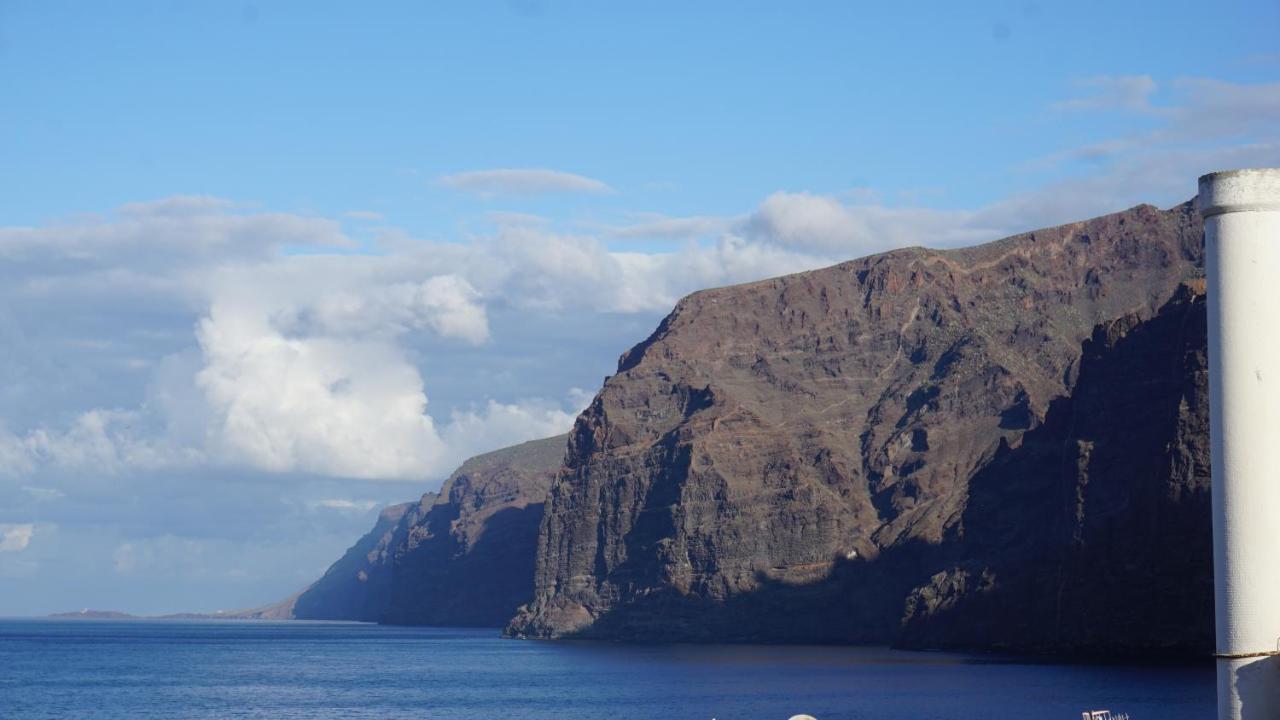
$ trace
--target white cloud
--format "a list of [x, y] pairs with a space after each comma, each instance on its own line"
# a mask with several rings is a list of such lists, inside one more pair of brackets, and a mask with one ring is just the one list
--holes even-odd
[[0, 552], [15, 552], [25, 550], [29, 545], [35, 531], [34, 524], [0, 524]]
[[392, 343], [377, 339], [289, 338], [267, 324], [256, 325], [237, 316], [227, 317], [216, 310], [200, 324], [199, 336], [207, 365], [196, 375], [196, 386], [203, 391], [209, 408], [208, 442], [217, 455], [278, 472], [300, 470], [325, 474], [366, 478], [421, 477], [436, 468], [432, 460], [444, 453], [430, 417], [425, 415], [426, 397], [419, 375]]
[[324, 509], [360, 513], [367, 512], [380, 504], [376, 501], [372, 500], [354, 500], [338, 498], [324, 498], [318, 500], [312, 501], [307, 505], [313, 509], [321, 508]]
[[[71, 471], [86, 471], [96, 476], [111, 475], [126, 469], [151, 469], [200, 458], [200, 453], [166, 446], [144, 428], [138, 426], [144, 420], [138, 411], [92, 409], [81, 413], [65, 428], [36, 427], [20, 435], [0, 430], [0, 477], [24, 477], [43, 465]], [[56, 488], [26, 488], [32, 495], [46, 499], [56, 498], [61, 491]]]
[[[238, 466], [274, 472], [357, 478], [422, 480], [443, 477], [468, 455], [568, 430], [582, 402], [536, 400], [553, 394], [543, 385], [522, 396], [474, 397], [459, 405], [431, 408], [423, 371], [437, 367], [467, 373], [455, 355], [480, 344], [523, 362], [519, 348], [503, 349], [489, 326], [490, 307], [509, 313], [587, 318], [603, 313], [661, 314], [690, 291], [821, 266], [899, 241], [899, 233], [878, 240], [870, 212], [819, 196], [779, 194], [768, 199], [750, 219], [724, 232], [724, 221], [699, 221], [705, 230], [720, 225], [721, 235], [712, 245], [692, 243], [666, 253], [611, 252], [599, 236], [560, 234], [541, 227], [501, 226], [495, 235], [462, 246], [405, 240], [384, 255], [284, 254], [280, 243], [266, 256], [247, 255], [215, 232], [238, 234], [237, 205], [209, 198], [181, 198], [129, 206], [111, 217], [62, 227], [102, 267], [88, 274], [68, 267], [50, 275], [50, 284], [88, 294], [82, 304], [110, 307], [113, 295], [106, 289], [84, 289], [115, 270], [105, 249], [129, 227], [132, 241], [182, 281], [154, 288], [155, 299], [139, 305], [139, 314], [178, 296], [196, 330], [186, 344], [153, 359], [132, 346], [120, 349], [122, 368], [140, 358], [151, 360], [148, 386], [131, 409], [87, 408], [14, 432], [0, 432], [0, 467], [13, 477], [48, 469], [91, 470], [98, 476], [171, 467]], [[181, 236], [205, 233], [205, 245], [223, 253], [195, 262], [151, 232]], [[85, 358], [99, 357], [120, 339], [73, 341]], [[317, 247], [329, 241], [323, 221], [289, 244]], [[275, 218], [284, 227], [304, 219]]]
[[1088, 93], [1085, 97], [1075, 98], [1060, 101], [1053, 104], [1053, 109], [1061, 111], [1109, 111], [1120, 110], [1138, 112], [1146, 112], [1152, 109], [1150, 99], [1157, 89], [1157, 82], [1150, 75], [1129, 75], [1127, 76], [1103, 76], [1083, 79], [1076, 82], [1077, 86]]
[[39, 487], [24, 485], [20, 489], [34, 499], [40, 501], [49, 501], [58, 500], [66, 497], [66, 493], [56, 488]]
[[478, 292], [463, 278], [451, 274], [434, 276], [420, 282], [398, 282], [383, 286], [335, 292], [318, 297], [307, 307], [299, 308], [292, 324], [296, 326], [313, 325], [332, 334], [347, 335], [369, 333], [397, 335], [415, 330], [430, 330], [443, 337], [456, 338], [475, 344], [483, 343], [490, 338], [487, 318]]
[[485, 215], [493, 224], [500, 226], [546, 226], [552, 222], [549, 218], [537, 214], [507, 211], [490, 211]]
[[763, 243], [775, 244], [801, 251], [846, 259], [908, 245], [945, 246], [963, 245], [993, 239], [993, 229], [971, 226], [976, 214], [971, 211], [941, 211], [924, 208], [894, 208], [877, 205], [847, 204], [834, 197], [802, 193], [777, 192], [767, 197], [760, 206], [739, 228], [745, 236]]
[[[1159, 154], [1179, 156], [1215, 150], [1230, 154], [1248, 144], [1272, 145], [1279, 139], [1276, 128], [1280, 125], [1280, 83], [1242, 84], [1204, 78], [1179, 78], [1170, 83], [1170, 103], [1156, 106], [1146, 102], [1142, 103], [1159, 122], [1155, 127], [1133, 134], [1094, 141], [1078, 147], [1070, 148], [1032, 162], [1030, 167], [1047, 168], [1066, 161], [1085, 160], [1100, 162], [1140, 155]], [[1116, 111], [1125, 109], [1127, 103], [1097, 103], [1090, 108], [1099, 111]], [[1156, 86], [1152, 83], [1147, 95], [1154, 92]]]
[[660, 216], [647, 216], [638, 222], [606, 230], [610, 236], [621, 239], [686, 239], [703, 237], [720, 233], [730, 228], [736, 219], [712, 216], [670, 217]]
[[381, 213], [375, 211], [361, 210], [351, 210], [343, 213], [344, 217], [355, 220], [378, 222], [385, 220], [385, 216]]
[[494, 169], [464, 172], [440, 177], [437, 181], [443, 186], [483, 196], [512, 195], [538, 195], [552, 193], [610, 193], [614, 190], [603, 181], [581, 175], [546, 169]]
[[839, 254], [825, 256], [782, 246], [770, 237], [744, 238], [726, 232], [712, 245], [688, 244], [669, 252], [652, 253], [611, 251], [600, 237], [583, 234], [567, 234], [531, 227], [503, 227], [493, 237], [478, 240], [463, 262], [463, 272], [489, 301], [533, 312], [559, 312], [580, 306], [598, 312], [665, 312], [682, 296], [697, 289], [758, 279], [762, 277], [816, 267], [842, 259]]
[[1173, 83], [1173, 89], [1179, 102], [1170, 109], [1170, 128], [1168, 137], [1159, 139], [1197, 142], [1229, 140], [1251, 135], [1260, 136], [1275, 140], [1280, 126], [1280, 83], [1252, 84], [1239, 84], [1204, 78], [1181, 78]]
[[[1039, 185], [1036, 189], [996, 202], [980, 211], [988, 224], [1026, 229], [1076, 220], [1147, 202], [1168, 205], [1189, 199], [1196, 193], [1196, 177], [1215, 170], [1280, 165], [1280, 83], [1242, 84], [1202, 78], [1181, 78], [1170, 83], [1167, 104], [1146, 104], [1153, 126], [1139, 132], [1091, 141], [1031, 162], [1027, 168], [1040, 172], [1087, 168]], [[1089, 109], [1112, 112], [1137, 109], [1143, 105], [1135, 98], [1153, 94], [1145, 80], [1132, 80], [1127, 102], [1096, 103]]]
[[175, 195], [157, 200], [127, 203], [117, 208], [120, 215], [140, 218], [144, 220], [156, 217], [185, 217], [221, 214], [236, 208], [237, 204], [229, 199], [206, 195]]
[[[143, 402], [129, 410], [93, 408], [14, 432], [0, 432], [0, 471], [13, 478], [47, 470], [88, 471], [97, 476], [178, 466], [223, 465], [354, 478], [423, 480], [446, 476], [467, 454], [566, 430], [573, 417], [563, 409], [517, 398], [500, 401], [477, 398], [481, 408], [458, 412], [443, 407], [444, 428], [430, 414], [420, 364], [436, 360], [413, 355], [405, 342], [410, 336], [436, 338], [442, 364], [452, 364], [451, 349], [488, 343], [491, 338], [484, 295], [463, 275], [502, 264], [504, 277], [515, 277], [528, 270], [479, 250], [464, 251], [421, 242], [413, 250], [384, 256], [276, 255], [265, 260], [247, 259], [232, 251], [223, 260], [186, 269], [183, 293], [198, 312], [192, 346], [158, 360]], [[232, 208], [231, 203], [184, 202], [139, 204], [119, 213], [139, 216], [162, 210], [173, 223], [193, 206], [197, 225], [206, 226], [209, 208]], [[74, 232], [94, 246], [93, 231], [116, 236], [115, 223], [93, 223]], [[76, 340], [85, 359], [102, 355], [110, 343]], [[74, 287], [84, 275], [64, 270], [58, 281]], [[494, 300], [532, 307], [505, 290]], [[569, 272], [558, 279], [571, 285], [581, 274]], [[164, 246], [145, 238], [162, 256]]]
[[113, 562], [115, 570], [118, 574], [126, 574], [136, 569], [138, 562], [137, 553], [132, 543], [123, 543], [117, 547], [113, 555]]
[[376, 258], [337, 265], [283, 257], [269, 266], [225, 268], [212, 284], [211, 306], [196, 328], [203, 366], [194, 375], [207, 412], [206, 442], [212, 455], [279, 472], [302, 471], [347, 477], [420, 479], [447, 474], [456, 455], [440, 439], [435, 422], [427, 413], [427, 396], [420, 372], [399, 341], [403, 335], [423, 330], [443, 339], [478, 345], [490, 339], [487, 318], [479, 293], [458, 274], [437, 275], [415, 282], [397, 280], [402, 274]]
[[577, 415], [586, 405], [580, 394], [574, 393], [572, 399], [577, 401], [567, 409], [559, 403], [532, 400], [519, 403], [501, 403], [489, 400], [481, 410], [455, 411], [444, 433], [444, 439], [464, 456], [472, 456], [491, 449], [512, 444], [509, 438], [538, 439], [566, 432], [571, 428]]
[[129, 204], [106, 216], [82, 216], [74, 221], [38, 227], [0, 227], [0, 257], [11, 263], [37, 263], [33, 269], [38, 271], [71, 263], [80, 268], [108, 266], [119, 272], [186, 264], [203, 259], [269, 258], [280, 248], [290, 246], [327, 247], [350, 247], [355, 244], [343, 234], [338, 222], [328, 219], [273, 212], [237, 212], [234, 204], [223, 199], [200, 196], [177, 196], [159, 201]]

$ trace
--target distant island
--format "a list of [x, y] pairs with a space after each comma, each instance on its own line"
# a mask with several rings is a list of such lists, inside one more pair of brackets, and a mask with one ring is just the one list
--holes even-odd
[[49, 618], [62, 619], [133, 619], [137, 617], [128, 613], [112, 610], [100, 610], [84, 609], [79, 611], [56, 613], [48, 615]]
[[276, 606], [269, 606], [265, 608], [245, 610], [217, 611], [210, 613], [189, 612], [158, 615], [136, 615], [119, 611], [85, 609], [78, 611], [55, 613], [45, 616], [51, 619], [142, 619], [165, 620], [206, 620], [210, 619], [229, 620], [256, 620], [291, 619], [286, 616], [273, 615], [272, 611]]

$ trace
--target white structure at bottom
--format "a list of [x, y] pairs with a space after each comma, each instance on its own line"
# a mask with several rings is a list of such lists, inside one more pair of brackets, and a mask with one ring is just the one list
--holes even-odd
[[1199, 182], [1199, 207], [1205, 221], [1211, 411], [1218, 713], [1219, 720], [1280, 720], [1280, 168], [1225, 171], [1202, 176]]

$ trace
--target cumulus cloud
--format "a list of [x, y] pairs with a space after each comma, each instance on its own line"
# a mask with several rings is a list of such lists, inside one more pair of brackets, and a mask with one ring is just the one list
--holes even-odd
[[17, 552], [27, 549], [35, 532], [34, 524], [0, 524], [0, 552]]
[[574, 394], [574, 402], [568, 409], [562, 403], [533, 400], [520, 403], [502, 403], [490, 400], [480, 410], [454, 411], [444, 434], [445, 441], [468, 457], [493, 448], [509, 444], [509, 438], [523, 435], [529, 439], [548, 437], [568, 431], [572, 426], [577, 415], [586, 405], [590, 398], [584, 402], [581, 394]]
[[[178, 466], [237, 465], [279, 472], [304, 472], [343, 477], [425, 479], [445, 476], [476, 443], [449, 447], [429, 413], [420, 367], [426, 359], [410, 354], [405, 337], [436, 337], [446, 360], [451, 346], [477, 346], [491, 341], [484, 298], [469, 280], [448, 268], [467, 269], [457, 254], [424, 242], [417, 252], [396, 256], [294, 255], [282, 252], [286, 245], [316, 248], [333, 244], [328, 221], [312, 224], [313, 233], [266, 238], [272, 254], [244, 253], [238, 241], [213, 236], [243, 234], [246, 216], [287, 227], [306, 226], [309, 219], [240, 214], [233, 203], [210, 198], [178, 198], [126, 206], [105, 219], [92, 218], [59, 225], [56, 236], [69, 241], [19, 248], [54, 282], [82, 293], [74, 309], [113, 307], [111, 294], [86, 289], [102, 271], [113, 272], [111, 257], [123, 236], [182, 281], [155, 290], [155, 299], [112, 321], [124, 334], [147, 322], [157, 306], [186, 319], [186, 342], [144, 365], [156, 369], [127, 409], [67, 407], [43, 420], [0, 418], [0, 423], [28, 421], [25, 427], [0, 428], [0, 475], [16, 478], [47, 471], [88, 471], [97, 476]], [[492, 405], [498, 430], [477, 433], [495, 442], [528, 440], [549, 428], [544, 416], [530, 413], [528, 428], [517, 428], [509, 410], [522, 407], [520, 397]], [[118, 338], [63, 341], [94, 349], [65, 358], [91, 363], [102, 358]], [[191, 259], [176, 238], [196, 236], [222, 252], [204, 261]], [[31, 378], [42, 405], [51, 405], [47, 387], [66, 380], [69, 369], [52, 367], [47, 383]], [[80, 264], [49, 269], [49, 259], [65, 254], [68, 246], [100, 268], [87, 270]], [[482, 430], [489, 408], [460, 415], [469, 428]], [[7, 370], [37, 373], [48, 348], [32, 348], [31, 367]], [[52, 230], [39, 227], [24, 234], [53, 238]], [[24, 332], [14, 331], [15, 345], [27, 344]], [[133, 361], [140, 348], [121, 349]], [[562, 419], [552, 432], [564, 430], [570, 421]], [[12, 284], [0, 293], [21, 294]], [[450, 408], [441, 409], [447, 424]]]
[[417, 270], [371, 258], [338, 264], [286, 257], [266, 266], [224, 268], [211, 282], [210, 307], [195, 329], [202, 363], [194, 378], [207, 415], [205, 440], [212, 455], [275, 471], [302, 471], [347, 477], [423, 479], [448, 473], [456, 456], [439, 437], [437, 425], [427, 411], [427, 394], [418, 368], [400, 343], [403, 335], [424, 332], [447, 341], [476, 345], [489, 340], [488, 320], [480, 293], [465, 279], [455, 274], [434, 275], [415, 281], [401, 279]]
[[267, 325], [242, 324], [239, 318], [223, 316], [216, 310], [200, 324], [198, 334], [207, 365], [196, 375], [196, 385], [204, 392], [209, 408], [209, 441], [216, 454], [275, 471], [299, 470], [353, 477], [422, 477], [436, 467], [432, 460], [443, 452], [431, 418], [425, 414], [427, 401], [420, 377], [392, 343], [377, 339], [289, 338]]
[[442, 176], [438, 180], [439, 185], [482, 196], [517, 195], [529, 196], [556, 193], [610, 193], [614, 190], [603, 181], [577, 174], [546, 169], [513, 169], [507, 168], [464, 172]]
[[[412, 240], [382, 254], [284, 253], [284, 243], [266, 257], [240, 252], [236, 243], [207, 236], [205, 245], [224, 248], [223, 255], [195, 263], [170, 247], [168, 237], [223, 231], [235, 235], [242, 215], [234, 204], [209, 198], [178, 198], [122, 208], [108, 221], [93, 219], [62, 229], [110, 273], [110, 241], [127, 233], [183, 280], [114, 322], [125, 329], [142, 322], [156, 305], [187, 319], [186, 343], [179, 322], [166, 355], [148, 358], [146, 387], [118, 406], [70, 407], [48, 419], [0, 433], [0, 468], [11, 477], [47, 470], [92, 469], [96, 475], [206, 465], [351, 478], [424, 480], [443, 477], [467, 455], [568, 430], [577, 411], [574, 400], [540, 401], [562, 394], [538, 383], [536, 363], [523, 371], [536, 387], [521, 396], [471, 397], [465, 403], [433, 407], [424, 374], [467, 373], [454, 357], [480, 345], [522, 364], [521, 351], [494, 342], [489, 320], [490, 309], [533, 316], [571, 313], [580, 322], [601, 313], [661, 315], [681, 296], [696, 289], [823, 265], [854, 249], [829, 247], [829, 256], [789, 247], [763, 235], [749, 238], [726, 232], [711, 245], [692, 243], [669, 253], [612, 252], [599, 236], [555, 233], [543, 227], [507, 226], [466, 246]], [[62, 286], [79, 287], [97, 273], [64, 267], [52, 275]], [[288, 245], [320, 248], [333, 239], [324, 222], [313, 227], [317, 237], [295, 236]], [[87, 341], [98, 349], [81, 355], [87, 360], [101, 357], [119, 338]], [[93, 291], [78, 306], [111, 306], [110, 294]], [[141, 347], [121, 348], [127, 360], [147, 355]], [[614, 358], [625, 342], [605, 355]]]
[[[114, 474], [126, 469], [153, 469], [179, 462], [180, 456], [189, 461], [201, 456], [193, 451], [169, 447], [159, 442], [144, 428], [139, 427], [144, 418], [138, 411], [91, 409], [79, 414], [65, 427], [36, 427], [20, 435], [0, 430], [0, 477], [25, 477], [44, 465], [64, 470], [88, 472], [98, 476]], [[25, 488], [33, 495], [46, 498], [56, 497], [61, 491], [55, 488]]]
[[396, 335], [416, 330], [429, 330], [443, 337], [460, 339], [478, 345], [489, 339], [488, 321], [479, 294], [466, 279], [449, 274], [430, 277], [420, 282], [400, 282], [354, 291], [343, 291], [324, 295], [306, 307], [298, 308], [290, 323], [294, 326], [314, 326], [329, 333], [341, 335], [357, 335], [371, 332], [382, 335]]

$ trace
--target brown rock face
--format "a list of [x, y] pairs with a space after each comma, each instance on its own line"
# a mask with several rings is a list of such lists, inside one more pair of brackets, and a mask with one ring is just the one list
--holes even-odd
[[629, 351], [571, 433], [563, 470], [550, 490], [539, 537], [533, 600], [510, 622], [509, 633], [529, 636], [897, 643], [1081, 651], [1200, 647], [1209, 616], [1207, 395], [1203, 389], [1202, 227], [1190, 203], [1165, 212], [1150, 206], [957, 251], [906, 249], [787, 277], [693, 294], [680, 302], [649, 339]]
[[564, 456], [566, 439], [563, 435], [522, 444], [472, 458], [456, 470], [437, 495], [429, 493], [407, 510], [396, 527], [391, 540], [390, 587], [380, 621], [389, 623], [452, 626], [502, 627], [521, 604], [530, 602], [538, 531], [542, 517], [544, 499]]
[[1119, 654], [1142, 652], [1209, 653], [1213, 642], [1212, 565], [1209, 502], [1208, 380], [1206, 362], [1206, 316], [1202, 285], [1185, 285], [1155, 317], [1145, 321], [1133, 314], [1099, 326], [1084, 347], [1078, 380], [1072, 394], [1053, 403], [1042, 425], [1025, 434], [1019, 448], [1002, 447], [990, 464], [971, 480], [962, 534], [938, 573], [908, 596], [899, 643], [906, 645]]
[[298, 595], [271, 606], [236, 614], [245, 617], [280, 619], [348, 620], [448, 626], [502, 626], [532, 595], [532, 578], [543, 500], [564, 456], [565, 435], [521, 444], [472, 458], [456, 470], [438, 493], [425, 493], [419, 502], [396, 505], [382, 510], [375, 526], [326, 571], [324, 576]]
[[312, 585], [295, 597], [273, 608], [287, 611], [294, 619], [377, 621], [385, 609], [391, 585], [390, 553], [396, 526], [414, 503], [402, 503], [382, 510], [373, 529], [361, 538]]

